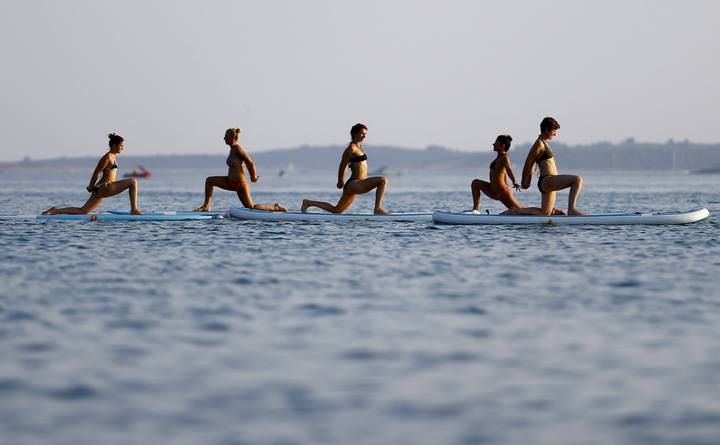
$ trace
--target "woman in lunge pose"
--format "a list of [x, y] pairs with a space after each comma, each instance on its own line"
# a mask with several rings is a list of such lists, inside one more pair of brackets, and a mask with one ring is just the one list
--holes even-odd
[[124, 138], [113, 133], [108, 135], [109, 141], [109, 151], [101, 157], [91, 177], [87, 190], [90, 196], [82, 207], [68, 207], [60, 208], [52, 207], [43, 212], [42, 215], [67, 214], [87, 214], [99, 206], [103, 199], [116, 195], [129, 189], [130, 207], [131, 213], [137, 215], [143, 214], [137, 207], [138, 184], [135, 178], [116, 180], [118, 168], [117, 157], [124, 149]]
[[205, 183], [205, 196], [203, 205], [194, 211], [210, 211], [211, 207], [213, 188], [217, 187], [222, 189], [236, 192], [243, 206], [247, 208], [253, 209], [273, 211], [288, 211], [285, 207], [277, 203], [271, 204], [255, 204], [252, 199], [249, 186], [243, 170], [243, 163], [247, 168], [251, 183], [255, 183], [261, 178], [256, 175], [255, 166], [251, 158], [239, 144], [239, 136], [242, 130], [239, 128], [231, 128], [226, 130], [224, 138], [225, 143], [229, 146], [230, 150], [226, 163], [228, 167], [228, 172], [227, 176], [215, 176], [207, 177]]
[[[353, 202], [357, 195], [367, 193], [376, 188], [374, 214], [390, 214], [381, 207], [383, 197], [387, 184], [387, 179], [383, 176], [368, 177], [367, 156], [363, 150], [362, 143], [366, 136], [368, 129], [364, 124], [358, 123], [352, 127], [350, 132], [352, 140], [344, 151], [339, 165], [338, 174], [337, 188], [344, 190], [336, 206], [326, 202], [303, 199], [301, 209], [305, 213], [309, 207], [317, 207], [332, 213], [343, 213]], [[350, 177], [345, 183], [344, 178], [348, 166], [351, 171]]]
[[556, 198], [556, 192], [570, 187], [567, 215], [585, 215], [576, 206], [577, 197], [582, 189], [583, 181], [582, 176], [572, 175], [558, 175], [554, 154], [548, 142], [555, 137], [560, 126], [558, 122], [552, 117], [545, 117], [540, 124], [541, 132], [529, 152], [525, 162], [522, 178], [522, 189], [529, 189], [535, 164], [539, 167], [540, 174], [537, 185], [542, 197], [541, 208], [521, 208], [509, 210], [507, 213], [513, 214], [546, 215], [552, 214]]
[[480, 208], [480, 204], [481, 192], [490, 198], [501, 202], [509, 209], [520, 208], [521, 204], [516, 199], [511, 189], [506, 182], [506, 175], [509, 176], [514, 188], [519, 191], [521, 186], [516, 183], [509, 156], [507, 153], [510, 148], [512, 139], [511, 135], [498, 135], [492, 147], [497, 154], [496, 159], [491, 162], [489, 167], [490, 171], [489, 177], [490, 182], [485, 181], [478, 179], [474, 179], [471, 184], [471, 189], [473, 201], [473, 212], [479, 212]]

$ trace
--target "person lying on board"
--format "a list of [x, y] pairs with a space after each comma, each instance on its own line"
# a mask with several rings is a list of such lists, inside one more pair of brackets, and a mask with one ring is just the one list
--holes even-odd
[[[361, 123], [357, 123], [350, 130], [352, 140], [344, 151], [339, 165], [338, 174], [337, 188], [344, 190], [336, 206], [326, 202], [303, 199], [300, 211], [305, 212], [311, 207], [317, 207], [332, 213], [342, 213], [353, 203], [357, 195], [364, 194], [376, 189], [374, 214], [390, 214], [381, 206], [384, 193], [387, 186], [387, 179], [383, 176], [368, 177], [367, 157], [361, 144], [367, 135], [368, 127]], [[348, 166], [351, 171], [350, 177], [345, 183], [344, 178]]]
[[559, 175], [553, 152], [548, 142], [555, 137], [560, 126], [558, 122], [552, 117], [545, 117], [540, 124], [541, 133], [529, 151], [524, 167], [522, 178], [522, 189], [529, 189], [533, 173], [536, 163], [539, 169], [539, 177], [537, 185], [542, 197], [541, 208], [519, 208], [509, 210], [505, 213], [512, 214], [539, 215], [548, 215], [552, 214], [556, 198], [556, 192], [570, 187], [567, 215], [585, 215], [576, 206], [577, 199], [582, 189], [583, 181], [582, 176], [572, 175]]
[[247, 168], [251, 182], [256, 183], [260, 178], [256, 173], [255, 166], [251, 158], [243, 148], [239, 145], [239, 136], [242, 131], [240, 128], [231, 128], [226, 130], [224, 138], [225, 143], [229, 146], [230, 151], [226, 163], [228, 167], [228, 172], [227, 176], [215, 176], [207, 177], [205, 181], [205, 196], [203, 205], [194, 210], [198, 212], [211, 211], [212, 196], [214, 187], [236, 192], [243, 206], [247, 208], [253, 209], [284, 212], [288, 209], [278, 203], [270, 204], [255, 204], [252, 199], [249, 186], [243, 170], [243, 163]]
[[[109, 136], [109, 151], [101, 157], [91, 177], [87, 190], [91, 195], [82, 207], [68, 207], [60, 208], [52, 207], [41, 213], [45, 215], [66, 214], [87, 214], [99, 206], [103, 199], [119, 194], [125, 190], [129, 190], [130, 208], [131, 214], [140, 215], [144, 213], [137, 208], [138, 183], [135, 178], [116, 180], [118, 168], [117, 157], [124, 149], [124, 138], [111, 132]], [[103, 174], [98, 182], [98, 176]]]

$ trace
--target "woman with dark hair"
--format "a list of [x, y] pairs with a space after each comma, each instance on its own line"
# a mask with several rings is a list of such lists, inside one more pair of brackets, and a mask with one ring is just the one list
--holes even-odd
[[[339, 165], [338, 174], [337, 188], [344, 190], [336, 206], [326, 202], [305, 199], [302, 202], [301, 211], [306, 212], [309, 207], [317, 207], [332, 213], [343, 213], [353, 202], [357, 195], [366, 193], [376, 188], [376, 194], [374, 210], [374, 214], [390, 214], [381, 207], [383, 197], [387, 184], [387, 179], [383, 176], [368, 177], [367, 156], [363, 150], [362, 143], [367, 134], [368, 128], [363, 124], [357, 123], [350, 130], [352, 140], [344, 151]], [[350, 177], [345, 183], [344, 178], [348, 166], [351, 171]]]
[[[104, 198], [114, 196], [129, 188], [131, 214], [140, 215], [143, 213], [137, 207], [138, 184], [135, 178], [116, 180], [118, 168], [117, 157], [124, 149], [124, 139], [120, 136], [113, 133], [108, 135], [109, 139], [109, 151], [101, 157], [91, 177], [87, 190], [91, 195], [82, 207], [70, 207], [60, 208], [52, 207], [42, 213], [43, 215], [66, 214], [86, 214], [98, 207]], [[98, 182], [98, 176], [102, 175]]]
[[235, 191], [237, 195], [244, 207], [252, 209], [275, 211], [287, 211], [287, 209], [278, 203], [270, 204], [255, 204], [252, 199], [249, 186], [243, 170], [243, 163], [247, 168], [251, 183], [255, 183], [261, 178], [256, 175], [255, 166], [251, 158], [239, 144], [239, 136], [242, 130], [236, 127], [225, 130], [224, 142], [230, 147], [230, 152], [226, 161], [228, 168], [228, 172], [227, 176], [215, 176], [207, 177], [205, 181], [205, 195], [203, 205], [195, 210], [197, 212], [210, 211], [211, 207], [213, 188], [216, 187], [226, 190]]
[[553, 152], [548, 142], [555, 137], [560, 126], [558, 122], [552, 117], [545, 117], [540, 124], [541, 132], [529, 152], [525, 162], [522, 178], [522, 189], [529, 189], [533, 173], [536, 163], [539, 169], [540, 174], [537, 185], [542, 197], [541, 208], [520, 208], [507, 212], [514, 214], [547, 215], [552, 214], [556, 198], [556, 192], [570, 187], [567, 215], [585, 215], [576, 207], [577, 197], [582, 189], [583, 181], [582, 176], [572, 175], [559, 175]]
[[505, 175], [509, 176], [514, 188], [519, 191], [521, 186], [516, 183], [515, 177], [513, 172], [509, 155], [507, 153], [511, 146], [512, 138], [510, 135], [498, 135], [493, 145], [493, 149], [497, 154], [496, 158], [490, 164], [489, 182], [477, 179], [473, 180], [471, 184], [471, 189], [473, 201], [473, 212], [477, 213], [480, 209], [480, 202], [481, 192], [490, 198], [501, 202], [509, 209], [519, 208], [522, 206], [515, 198], [511, 188], [507, 184]]

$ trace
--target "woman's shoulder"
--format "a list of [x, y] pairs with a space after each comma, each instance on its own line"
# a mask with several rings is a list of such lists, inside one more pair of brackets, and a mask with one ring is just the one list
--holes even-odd
[[364, 152], [360, 146], [356, 143], [354, 142], [350, 142], [347, 147], [345, 151], [347, 153], [351, 155], [355, 155], [356, 154], [360, 155], [364, 154]]

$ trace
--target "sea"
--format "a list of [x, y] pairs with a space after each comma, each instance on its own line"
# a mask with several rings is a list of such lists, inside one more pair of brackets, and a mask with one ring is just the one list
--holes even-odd
[[[228, 219], [180, 222], [110, 222], [38, 221], [33, 217], [50, 206], [82, 205], [90, 171], [3, 170], [0, 174], [0, 441], [1, 445], [168, 444], [250, 445], [497, 444], [719, 444], [720, 438], [720, 176], [678, 171], [585, 171], [579, 207], [589, 213], [710, 209], [709, 219], [684, 226], [461, 226], [392, 222], [257, 222]], [[395, 212], [471, 209], [470, 181], [488, 172], [414, 172], [391, 173], [384, 207]], [[156, 170], [151, 178], [140, 180], [139, 205], [145, 211], [190, 210], [202, 204], [204, 176], [225, 174], [219, 170]], [[337, 201], [336, 172], [322, 174], [269, 172], [252, 186], [253, 200], [299, 208], [303, 198]], [[215, 191], [214, 209], [223, 210], [239, 203], [235, 193]], [[129, 210], [125, 193], [105, 200], [99, 210]], [[541, 197], [535, 186], [516, 195], [523, 204], [537, 206]], [[373, 193], [358, 198], [351, 211], [372, 212]], [[482, 198], [483, 210], [502, 211], [501, 204]], [[566, 209], [568, 192], [559, 193], [557, 207]]]

